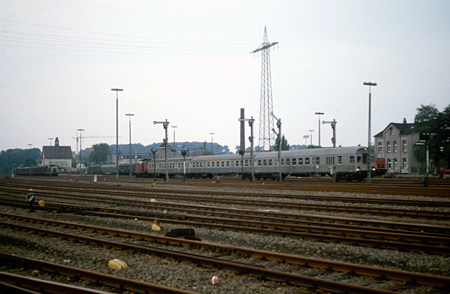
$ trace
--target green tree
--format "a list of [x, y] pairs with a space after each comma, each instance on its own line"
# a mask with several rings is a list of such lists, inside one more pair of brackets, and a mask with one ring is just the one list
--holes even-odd
[[[289, 150], [290, 148], [290, 147], [284, 135], [283, 134], [281, 141], [282, 145], [281, 143], [281, 148], [282, 152], [284, 150]], [[274, 151], [278, 151], [279, 141], [278, 137], [275, 142], [274, 149]]]
[[91, 153], [89, 157], [89, 161], [97, 164], [102, 163], [106, 163], [109, 157], [110, 153], [110, 149], [108, 144], [104, 143], [99, 143], [101, 144], [97, 144], [93, 145], [93, 149], [94, 149]]
[[[423, 132], [431, 133], [428, 142], [430, 159], [432, 159], [436, 166], [444, 165], [444, 160], [448, 165], [450, 158], [450, 105], [446, 107], [443, 112], [438, 112], [440, 111], [432, 104], [427, 106], [421, 105], [421, 107], [417, 109], [417, 113], [414, 122], [414, 131], [419, 134]], [[424, 155], [425, 146], [414, 146], [414, 156], [419, 162], [424, 160]]]

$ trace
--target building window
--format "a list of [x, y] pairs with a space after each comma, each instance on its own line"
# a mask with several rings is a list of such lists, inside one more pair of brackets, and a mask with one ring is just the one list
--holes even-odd
[[380, 142], [378, 142], [378, 153], [381, 154], [382, 152], [382, 143]]
[[393, 136], [393, 128], [391, 128], [393, 127], [389, 128], [389, 135], [392, 136]]
[[397, 170], [398, 168], [398, 162], [397, 158], [394, 158], [394, 170]]
[[387, 160], [387, 166], [388, 170], [392, 170], [392, 162], [390, 158], [388, 159]]
[[402, 142], [402, 152], [406, 153], [407, 151], [407, 142], [408, 141], [404, 140]]
[[391, 153], [391, 143], [388, 141], [386, 145], [387, 145], [387, 153]]
[[398, 152], [398, 146], [397, 141], [394, 141], [393, 144], [393, 151], [394, 153]]
[[402, 163], [402, 167], [403, 169], [407, 169], [408, 167], [408, 163], [407, 158], [403, 158]]

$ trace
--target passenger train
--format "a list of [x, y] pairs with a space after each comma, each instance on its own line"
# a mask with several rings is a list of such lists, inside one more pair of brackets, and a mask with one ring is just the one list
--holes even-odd
[[[294, 176], [331, 175], [335, 172], [337, 180], [355, 180], [362, 181], [367, 175], [367, 165], [368, 151], [366, 147], [359, 146], [347, 147], [325, 148], [281, 151], [281, 174], [284, 179], [287, 175]], [[216, 176], [235, 175], [241, 175], [245, 178], [250, 178], [252, 174], [252, 165], [249, 151], [243, 156], [236, 154], [168, 158], [168, 177], [211, 178]], [[279, 168], [278, 151], [254, 152], [254, 175], [256, 179], [279, 179]], [[146, 159], [135, 165], [135, 176], [152, 177], [165, 177], [166, 169], [166, 163], [164, 158], [154, 160]]]

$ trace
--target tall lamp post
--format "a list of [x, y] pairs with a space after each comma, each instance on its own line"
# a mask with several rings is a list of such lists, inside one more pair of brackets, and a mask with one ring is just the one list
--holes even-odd
[[368, 120], [368, 164], [367, 179], [367, 183], [371, 184], [371, 169], [372, 171], [371, 162], [371, 87], [373, 86], [377, 86], [377, 83], [369, 82], [364, 82], [363, 85], [368, 86], [369, 86], [369, 101]]
[[79, 159], [80, 165], [79, 163], [80, 179], [82, 175], [81, 169], [82, 161], [82, 131], [84, 131], [84, 129], [78, 129], [76, 130], [80, 132], [80, 146]]
[[119, 162], [118, 143], [118, 93], [119, 91], [123, 91], [123, 89], [116, 88], [112, 88], [111, 91], [115, 91], [116, 93], [116, 181], [115, 185], [117, 186], [121, 185], [119, 183]]
[[319, 115], [319, 120], [318, 125], [319, 123], [318, 133], [319, 131], [318, 136], [318, 146], [321, 147], [321, 129], [320, 125], [321, 127], [320, 116], [325, 114], [322, 112], [315, 112], [315, 115]]
[[131, 147], [131, 117], [135, 115], [130, 113], [128, 114], [124, 114], [129, 117], [129, 166], [130, 170], [129, 177], [130, 175], [130, 180], [132, 180], [132, 161], [131, 157], [132, 152]]

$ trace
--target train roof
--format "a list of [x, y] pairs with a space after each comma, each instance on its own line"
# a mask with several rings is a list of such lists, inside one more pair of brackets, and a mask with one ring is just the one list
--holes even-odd
[[[288, 150], [282, 151], [281, 154], [282, 157], [307, 156], [311, 156], [326, 155], [331, 156], [349, 154], [363, 153], [368, 149], [364, 146], [347, 146], [345, 147], [328, 147], [312, 149]], [[233, 160], [237, 160], [242, 159], [241, 155], [237, 154], [224, 154], [220, 155], [206, 155], [191, 157], [190, 161], [210, 161]], [[278, 151], [269, 151], [267, 152], [254, 152], [255, 159], [266, 158], [272, 158], [277, 156]], [[244, 158], [246, 159], [250, 159], [250, 152], [246, 151]]]

